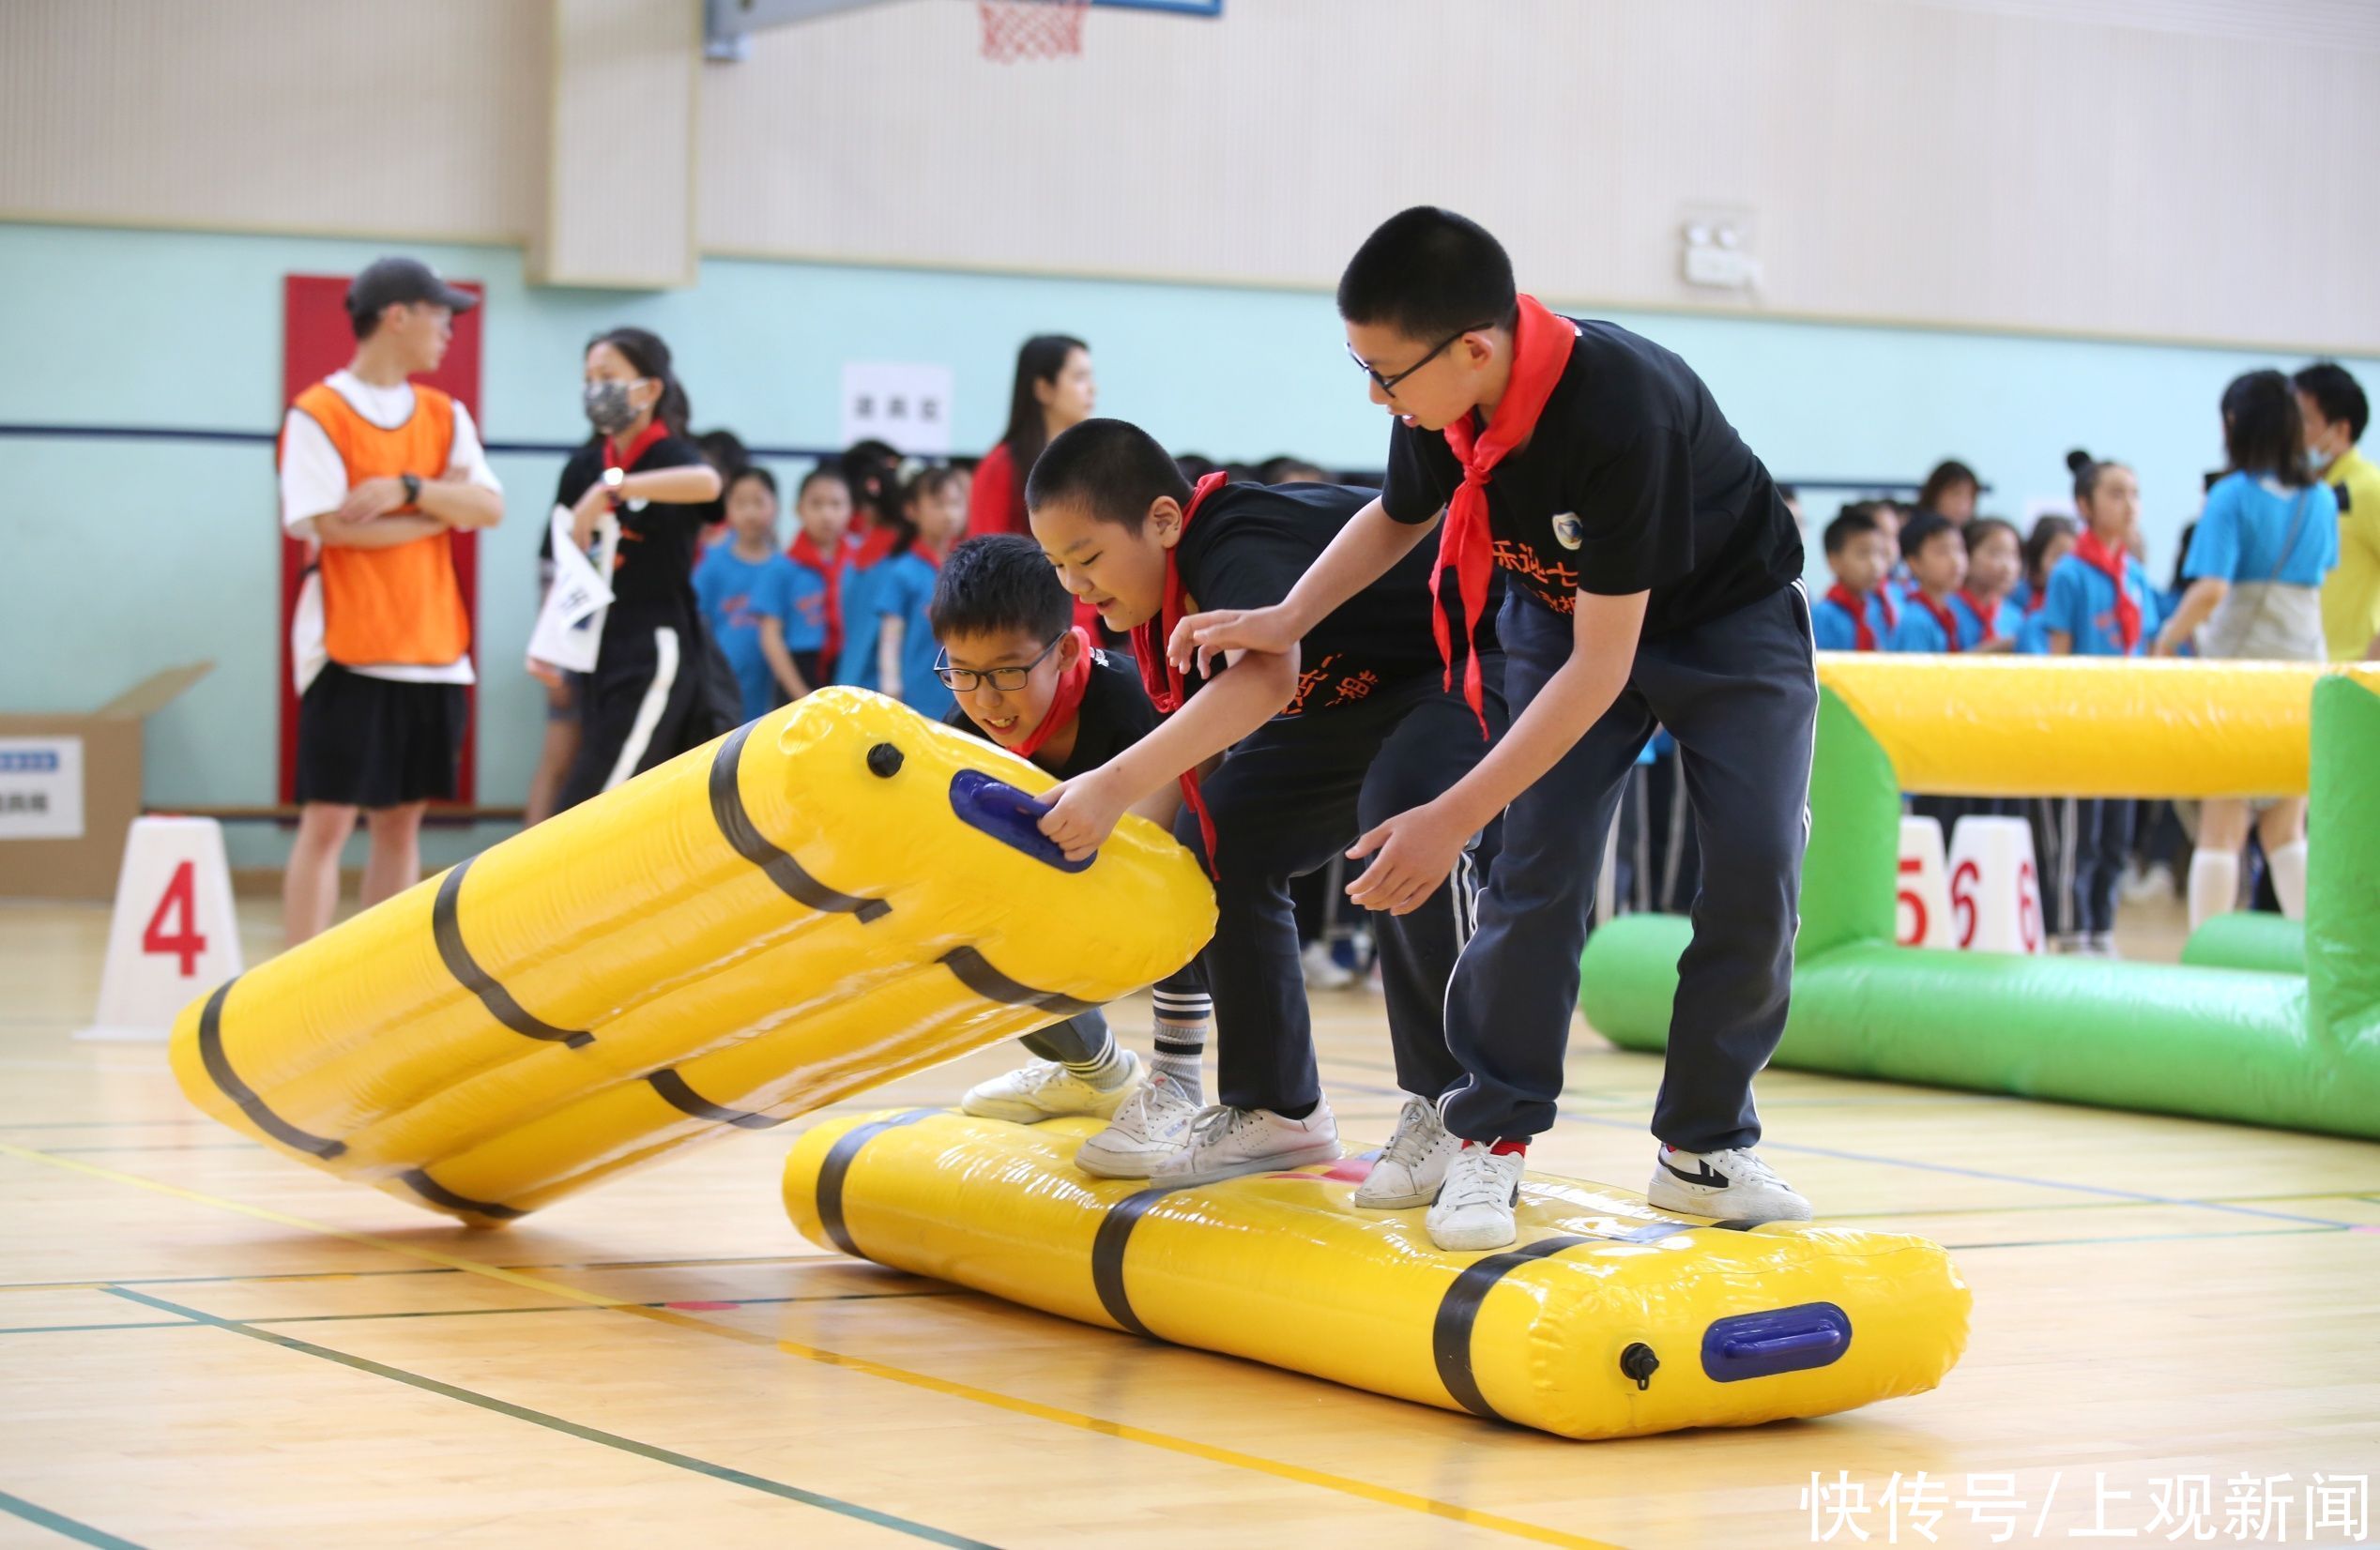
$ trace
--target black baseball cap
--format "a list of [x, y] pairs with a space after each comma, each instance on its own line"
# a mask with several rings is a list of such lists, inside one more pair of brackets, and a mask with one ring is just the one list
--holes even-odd
[[479, 297], [446, 282], [429, 265], [409, 257], [389, 256], [376, 260], [353, 279], [346, 298], [346, 308], [352, 319], [376, 317], [387, 306], [428, 302], [446, 306], [459, 313], [477, 306]]

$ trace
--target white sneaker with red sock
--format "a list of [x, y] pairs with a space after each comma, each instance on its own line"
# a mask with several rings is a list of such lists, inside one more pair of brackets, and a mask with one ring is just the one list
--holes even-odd
[[1463, 1143], [1445, 1130], [1435, 1102], [1416, 1097], [1407, 1099], [1392, 1138], [1351, 1196], [1353, 1205], [1367, 1209], [1396, 1209], [1426, 1205], [1436, 1199], [1453, 1160]]
[[1514, 1142], [1488, 1144], [1465, 1140], [1449, 1163], [1442, 1188], [1425, 1221], [1435, 1246], [1448, 1253], [1504, 1248], [1516, 1240], [1515, 1210], [1518, 1184], [1526, 1162], [1524, 1144]]

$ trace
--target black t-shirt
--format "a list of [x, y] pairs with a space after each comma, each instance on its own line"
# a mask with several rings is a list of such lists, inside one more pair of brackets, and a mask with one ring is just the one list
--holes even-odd
[[[1369, 489], [1314, 483], [1269, 486], [1233, 482], [1217, 489], [1201, 506], [1175, 552], [1179, 573], [1188, 600], [1198, 611], [1256, 609], [1278, 604], [1349, 521], [1376, 495]], [[1438, 544], [1426, 539], [1381, 577], [1320, 621], [1301, 644], [1298, 691], [1282, 715], [1290, 716], [1359, 703], [1380, 687], [1426, 676], [1435, 681], [1445, 672], [1431, 626], [1430, 579]], [[1492, 591], [1476, 642], [1483, 652], [1497, 648], [1492, 615], [1501, 594]], [[1450, 578], [1443, 590], [1450, 619], [1460, 621], [1458, 591]], [[1204, 682], [1194, 676], [1183, 686], [1186, 694]], [[1463, 637], [1458, 626], [1450, 632], [1457, 644]]]
[[[1031, 761], [1059, 780], [1068, 780], [1100, 767], [1152, 731], [1159, 720], [1132, 659], [1124, 654], [1094, 648], [1091, 676], [1076, 712], [1077, 726], [1074, 748], [1065, 761], [1054, 764], [1038, 755]], [[989, 741], [960, 707], [954, 707], [944, 718], [946, 723]]]
[[[1536, 599], [1563, 615], [1574, 612], [1576, 592], [1620, 596], [1650, 591], [1643, 637], [1652, 638], [1716, 618], [1766, 597], [1802, 575], [1802, 539], [1767, 470], [1725, 419], [1704, 384], [1678, 356], [1611, 323], [1578, 320], [1579, 339], [1528, 443], [1498, 463], [1487, 490], [1496, 561]], [[1389, 516], [1411, 524], [1436, 517], [1461, 482], [1461, 466], [1442, 433], [1394, 425], [1383, 499]]]
[[[610, 581], [616, 597], [609, 619], [659, 609], [680, 613], [694, 607], [692, 577], [700, 528], [718, 515], [718, 501], [685, 504], [630, 501], [617, 509], [621, 530]], [[602, 446], [590, 443], [573, 454], [561, 474], [555, 499], [557, 505], [572, 509], [604, 470]], [[704, 464], [699, 449], [684, 438], [664, 436], [648, 447], [627, 472], [637, 473]], [[544, 554], [551, 555], [549, 527]]]

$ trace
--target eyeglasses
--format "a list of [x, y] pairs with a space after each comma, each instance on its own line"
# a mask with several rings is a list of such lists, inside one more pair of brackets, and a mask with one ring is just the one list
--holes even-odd
[[1031, 661], [1022, 665], [999, 667], [981, 671], [957, 668], [947, 665], [947, 653], [939, 654], [934, 669], [936, 676], [949, 689], [961, 693], [972, 691], [984, 682], [999, 692], [1015, 692], [1024, 688], [1033, 668], [1047, 658], [1067, 636], [1062, 633], [1050, 641]]
[[1382, 375], [1356, 353], [1351, 343], [1347, 346], [1350, 357], [1385, 395], [1394, 395], [1397, 386], [1430, 363], [1453, 344], [1470, 333], [1491, 327], [1491, 323], [1467, 327], [1447, 337], [1430, 349], [1419, 361], [1403, 371], [1389, 376]]

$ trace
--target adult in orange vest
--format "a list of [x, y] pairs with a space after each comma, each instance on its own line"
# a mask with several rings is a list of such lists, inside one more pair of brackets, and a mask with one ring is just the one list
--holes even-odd
[[371, 838], [361, 896], [367, 907], [420, 880], [419, 829], [427, 800], [453, 798], [466, 717], [471, 621], [454, 571], [450, 531], [493, 527], [502, 518], [503, 497], [466, 408], [445, 393], [408, 380], [439, 365], [450, 340], [452, 316], [477, 303], [418, 260], [391, 256], [374, 262], [352, 281], [346, 303], [358, 343], [351, 365], [300, 393], [286, 414], [279, 452], [282, 524], [292, 535], [312, 540], [317, 559], [302, 588], [292, 632], [299, 703], [297, 781], [300, 817], [282, 888], [286, 940], [293, 946], [328, 927], [337, 908], [339, 855], [362, 813]]

